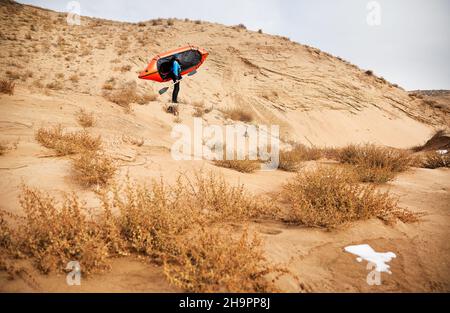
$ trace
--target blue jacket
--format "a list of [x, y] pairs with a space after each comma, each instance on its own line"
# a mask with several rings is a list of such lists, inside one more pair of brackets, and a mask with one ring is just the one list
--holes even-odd
[[174, 61], [172, 67], [172, 73], [176, 76], [174, 77], [179, 77], [181, 73], [181, 68], [180, 64], [176, 61]]

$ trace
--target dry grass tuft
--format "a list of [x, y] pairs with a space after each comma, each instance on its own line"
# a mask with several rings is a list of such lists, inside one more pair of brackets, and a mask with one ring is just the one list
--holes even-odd
[[80, 79], [80, 77], [76, 74], [74, 74], [70, 76], [69, 79], [72, 83], [78, 83]]
[[338, 149], [337, 157], [339, 161], [345, 164], [349, 164], [355, 167], [355, 172], [358, 174], [360, 181], [365, 182], [384, 183], [394, 178], [397, 173], [407, 170], [411, 165], [415, 164], [415, 160], [409, 151], [377, 146], [370, 144], [364, 145], [350, 145], [339, 150]]
[[179, 255], [174, 258], [170, 258], [165, 263], [164, 270], [170, 282], [190, 292], [274, 292], [279, 291], [276, 287], [273, 280], [268, 280], [266, 276], [273, 273], [284, 274], [288, 272], [284, 269], [268, 265], [261, 248], [261, 241], [256, 237], [250, 239], [246, 230], [238, 239], [232, 234], [232, 230], [222, 230], [216, 229], [210, 230], [200, 229], [191, 236], [183, 238]]
[[346, 169], [338, 169], [321, 167], [315, 170], [300, 173], [291, 182], [284, 186], [282, 197], [287, 205], [286, 221], [290, 223], [317, 227], [334, 228], [347, 223], [358, 220], [363, 220], [376, 217], [390, 223], [394, 222], [397, 217], [405, 222], [412, 222], [417, 220], [416, 216], [408, 211], [398, 208], [397, 201], [386, 193], [377, 192], [373, 185], [360, 185], [354, 172]]
[[103, 153], [98, 151], [93, 151], [85, 150], [75, 158], [73, 162], [73, 167], [75, 174], [75, 179], [83, 185], [88, 187], [93, 186], [106, 186], [113, 177], [117, 169], [115, 162], [108, 156]]
[[20, 225], [15, 239], [18, 251], [32, 258], [36, 267], [43, 273], [48, 273], [55, 270], [59, 272], [63, 271], [69, 261], [75, 260], [80, 262], [83, 274], [87, 274], [108, 269], [107, 261], [108, 253], [107, 246], [102, 237], [101, 227], [88, 219], [84, 214], [86, 208], [79, 200], [75, 194], [65, 196], [63, 203], [59, 204], [55, 199], [46, 194], [34, 189], [24, 187], [19, 201], [25, 213], [25, 220]]
[[49, 83], [45, 86], [49, 89], [56, 90], [60, 90], [64, 87], [62, 82], [58, 80], [56, 80], [54, 81]]
[[126, 143], [140, 147], [144, 144], [145, 141], [144, 138], [137, 138], [133, 136], [129, 136], [124, 134], [123, 136], [122, 134], [122, 141]]
[[47, 148], [54, 149], [59, 156], [69, 155], [81, 152], [85, 150], [96, 151], [101, 148], [101, 137], [93, 137], [85, 131], [69, 133], [64, 133], [63, 129], [60, 125], [50, 128], [39, 128], [35, 135], [35, 139], [42, 145]]
[[277, 291], [274, 282], [280, 275], [289, 274], [286, 269], [269, 265], [263, 255], [261, 241], [255, 237], [250, 240], [247, 230], [240, 234], [224, 223], [231, 221], [241, 221], [268, 216], [274, 212], [266, 202], [245, 192], [241, 186], [232, 186], [212, 174], [208, 176], [198, 173], [194, 181], [182, 175], [174, 185], [167, 185], [160, 181], [154, 181], [151, 187], [129, 183], [122, 187], [114, 186], [110, 192], [106, 191], [98, 195], [102, 208], [99, 216], [86, 216], [87, 207], [78, 198], [76, 194], [64, 195], [64, 201], [60, 203], [45, 193], [23, 186], [20, 202], [25, 214], [25, 218], [19, 218], [17, 232], [13, 232], [0, 212], [0, 247], [2, 251], [1, 268], [6, 267], [3, 257], [3, 251], [13, 251], [20, 256], [30, 258], [35, 266], [43, 273], [62, 272], [69, 261], [79, 261], [83, 275], [109, 269], [108, 258], [133, 253], [147, 256], [156, 263], [164, 263], [165, 272], [170, 282], [189, 291], [230, 291], [262, 292]]
[[193, 108], [194, 106], [194, 111], [193, 116], [196, 117], [202, 117], [203, 115], [208, 113], [212, 111], [212, 107], [206, 108], [205, 105], [204, 101], [196, 101], [192, 103]]
[[225, 117], [236, 121], [249, 122], [253, 121], [254, 120], [253, 113], [250, 111], [246, 109], [238, 108], [232, 108], [234, 109], [229, 109], [222, 112], [225, 114]]
[[14, 93], [15, 84], [13, 81], [1, 79], [0, 82], [0, 93], [8, 94], [9, 95], [13, 95]]
[[305, 161], [316, 160], [320, 159], [322, 156], [322, 152], [319, 148], [311, 147], [307, 147], [301, 144], [295, 144], [291, 150], [284, 150], [280, 151], [279, 165], [279, 169], [290, 172], [295, 172], [299, 170], [301, 166], [301, 162]]
[[434, 152], [430, 151], [424, 155], [422, 162], [421, 167], [432, 169], [447, 167], [448, 169], [450, 166], [450, 154], [448, 153], [443, 154], [438, 152]]
[[214, 163], [216, 165], [222, 167], [236, 170], [243, 173], [252, 173], [259, 169], [260, 169], [260, 165], [259, 161], [255, 160], [252, 160], [247, 159], [243, 160], [215, 160]]
[[243, 186], [232, 186], [223, 179], [212, 174], [206, 175], [198, 172], [193, 180], [181, 175], [175, 184], [167, 185], [162, 181], [153, 180], [150, 188], [145, 185], [128, 183], [125, 187], [114, 187], [111, 199], [105, 196], [103, 200], [103, 207], [109, 212], [120, 212], [115, 221], [119, 231], [129, 250], [138, 253], [150, 256], [156, 260], [162, 261], [166, 255], [172, 257], [181, 255], [184, 242], [187, 234], [192, 233], [196, 226], [206, 227], [218, 223], [246, 220], [273, 216], [278, 211], [266, 199], [254, 196], [246, 192]]
[[110, 92], [108, 92], [104, 95], [106, 99], [123, 107], [128, 111], [132, 110], [131, 109], [131, 103], [145, 104], [151, 101], [156, 101], [157, 95], [153, 93], [143, 95], [139, 95], [137, 90], [137, 86], [136, 82], [131, 81], [127, 83], [123, 84], [114, 90], [115, 84], [115, 79], [111, 79], [107, 81], [103, 87], [104, 90], [113, 90]]
[[8, 148], [4, 143], [0, 142], [0, 155], [4, 155], [5, 153], [8, 149]]
[[136, 90], [133, 88], [121, 88], [121, 89], [114, 91], [105, 97], [108, 99], [108, 100], [121, 106], [128, 110], [130, 109], [130, 104], [136, 101], [137, 97]]
[[80, 110], [77, 114], [77, 120], [78, 122], [81, 126], [86, 128], [94, 126], [95, 122], [94, 112], [87, 113], [84, 109], [80, 109]]

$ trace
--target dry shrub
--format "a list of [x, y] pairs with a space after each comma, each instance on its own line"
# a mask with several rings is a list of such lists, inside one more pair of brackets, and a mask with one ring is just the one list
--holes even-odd
[[[153, 180], [150, 188], [144, 185], [127, 184], [126, 188], [115, 188], [113, 201], [104, 206], [110, 207], [112, 211], [120, 211], [122, 216], [129, 222], [139, 213], [145, 221], [138, 221], [138, 223], [156, 223], [159, 216], [169, 216], [178, 226], [171, 229], [162, 227], [161, 231], [171, 232], [174, 228], [186, 229], [196, 224], [205, 225], [217, 222], [229, 222], [268, 217], [274, 217], [277, 213], [277, 208], [270, 204], [267, 199], [255, 196], [247, 192], [242, 185], [234, 186], [229, 184], [223, 178], [213, 174], [205, 175], [201, 172], [195, 174], [194, 179], [190, 179], [186, 176], [179, 176], [175, 184], [167, 185], [162, 181]], [[150, 221], [150, 216], [154, 216], [154, 221]], [[185, 216], [178, 222], [180, 216]], [[140, 226], [134, 228], [144, 229]]]
[[113, 77], [109, 79], [104, 83], [104, 84], [102, 88], [104, 90], [113, 90], [115, 86], [116, 80], [117, 79]]
[[145, 141], [144, 138], [137, 138], [133, 136], [123, 135], [122, 138], [123, 142], [134, 145], [140, 147], [144, 144]]
[[443, 154], [438, 152], [429, 152], [424, 155], [421, 166], [425, 168], [433, 169], [438, 168], [446, 167], [450, 167], [450, 154], [448, 153]]
[[14, 93], [15, 84], [13, 81], [1, 79], [0, 82], [0, 93], [8, 94], [9, 95], [13, 95]]
[[278, 168], [285, 171], [291, 172], [295, 172], [299, 170], [301, 166], [301, 162], [306, 161], [317, 160], [322, 157], [322, 153], [321, 149], [313, 147], [308, 147], [304, 145], [300, 144], [295, 144], [291, 150], [284, 150], [280, 151], [279, 164]]
[[101, 149], [101, 137], [93, 137], [85, 131], [64, 133], [63, 129], [60, 125], [50, 128], [39, 128], [35, 135], [35, 139], [42, 145], [47, 148], [54, 149], [59, 156], [74, 154], [85, 150], [94, 151]]
[[243, 160], [215, 160], [214, 163], [216, 165], [222, 167], [236, 170], [243, 173], [252, 173], [259, 169], [260, 169], [260, 164], [258, 160], [253, 160], [245, 159]]
[[193, 116], [196, 117], [201, 117], [205, 114], [205, 110], [204, 108], [199, 106], [195, 106]]
[[77, 181], [86, 186], [105, 186], [114, 175], [117, 169], [115, 162], [108, 156], [101, 152], [97, 151], [85, 150], [75, 158], [73, 162], [73, 167]]
[[123, 74], [124, 72], [128, 72], [132, 69], [131, 65], [124, 65], [119, 68], [117, 69], [120, 70]]
[[152, 25], [153, 26], [157, 26], [162, 25], [163, 21], [163, 19], [161, 18], [157, 18], [159, 19], [155, 19], [151, 21]]
[[355, 166], [355, 171], [362, 182], [384, 183], [394, 178], [397, 173], [407, 170], [415, 162], [410, 152], [403, 150], [376, 146], [372, 144], [368, 144], [364, 145], [350, 145], [340, 149], [337, 155], [338, 160], [343, 163]]
[[73, 83], [78, 83], [80, 79], [78, 75], [76, 74], [74, 74], [69, 77], [69, 78], [72, 82]]
[[37, 282], [27, 269], [17, 264], [17, 258], [22, 257], [21, 252], [17, 248], [17, 236], [16, 232], [12, 229], [4, 216], [7, 216], [11, 217], [11, 214], [0, 210], [0, 271], [3, 271], [7, 273], [7, 279], [12, 280], [16, 278], [19, 278], [26, 282], [29, 285], [35, 288], [39, 287]]
[[253, 292], [274, 291], [274, 275], [288, 273], [283, 269], [268, 265], [264, 258], [259, 238], [249, 239], [246, 231], [240, 236], [223, 223], [234, 221], [247, 221], [254, 218], [271, 217], [276, 212], [267, 200], [250, 195], [240, 186], [231, 186], [219, 177], [198, 173], [193, 180], [181, 175], [175, 184], [167, 185], [160, 181], [154, 181], [150, 187], [128, 183], [123, 187], [114, 186], [111, 192], [105, 191], [98, 196], [102, 204], [102, 213], [96, 217], [83, 215], [88, 210], [75, 193], [64, 196], [64, 200], [60, 205], [54, 198], [36, 190], [24, 187], [20, 201], [25, 213], [25, 219], [20, 219], [17, 234], [13, 235], [0, 214], [0, 246], [14, 250], [26, 257], [31, 258], [36, 267], [42, 272], [63, 271], [69, 261], [78, 261], [84, 274], [91, 273], [108, 269], [108, 257], [136, 253], [149, 256], [153, 261], [164, 262], [166, 274], [171, 282], [189, 291], [244, 291]]
[[156, 260], [160, 261], [166, 256], [174, 257], [180, 255], [184, 242], [180, 241], [197, 226], [205, 227], [212, 224], [233, 221], [240, 221], [273, 216], [278, 211], [265, 199], [248, 194], [242, 186], [231, 186], [222, 178], [212, 175], [205, 175], [197, 173], [193, 181], [185, 176], [180, 176], [174, 185], [167, 185], [162, 181], [153, 180], [151, 187], [145, 185], [128, 183], [122, 188], [115, 186], [113, 190], [113, 197], [103, 197], [103, 207], [109, 212], [120, 212], [116, 219], [119, 232], [131, 251], [150, 256]]
[[63, 89], [63, 85], [61, 81], [57, 80], [56, 80], [52, 82], [51, 82], [46, 85], [47, 88], [54, 90], [59, 90]]
[[4, 155], [8, 148], [4, 143], [0, 142], [0, 155]]
[[236, 121], [249, 122], [253, 121], [254, 117], [252, 112], [246, 109], [240, 108], [232, 108], [234, 109], [229, 109], [222, 112], [225, 114], [225, 117]]
[[261, 241], [256, 237], [250, 240], [247, 231], [236, 239], [231, 229], [200, 229], [194, 232], [193, 236], [183, 238], [179, 255], [165, 262], [164, 269], [166, 275], [171, 283], [190, 292], [274, 292], [279, 291], [276, 287], [273, 280], [268, 280], [266, 275], [277, 273], [282, 274], [288, 272], [281, 268], [268, 265], [261, 248]]
[[354, 172], [346, 169], [319, 167], [318, 169], [300, 173], [290, 182], [285, 186], [281, 196], [287, 205], [286, 221], [290, 223], [317, 227], [334, 228], [347, 223], [358, 220], [363, 220], [375, 217], [379, 218], [389, 223], [394, 222], [396, 217], [408, 223], [417, 219], [414, 214], [397, 207], [397, 201], [387, 193], [376, 192], [374, 185], [363, 185], [359, 184]]
[[94, 112], [87, 113], [84, 109], [80, 109], [80, 110], [77, 114], [77, 120], [80, 125], [85, 128], [94, 126], [95, 122]]
[[17, 244], [20, 251], [33, 259], [35, 265], [41, 272], [46, 273], [53, 271], [63, 271], [69, 261], [74, 260], [80, 262], [82, 272], [86, 274], [108, 268], [107, 261], [108, 253], [107, 246], [102, 237], [102, 228], [88, 219], [84, 214], [86, 208], [79, 200], [75, 194], [65, 196], [64, 203], [60, 204], [47, 194], [23, 186], [23, 191], [20, 198], [20, 202], [25, 214], [25, 220], [19, 227]]
[[135, 91], [134, 91], [130, 89], [122, 89], [115, 91], [107, 96], [107, 99], [112, 102], [117, 104], [127, 109], [130, 109], [130, 104], [135, 101], [136, 95]]
[[212, 107], [206, 108], [204, 102], [205, 101], [196, 101], [192, 103], [193, 108], [194, 106], [194, 111], [193, 116], [196, 117], [202, 117], [203, 115], [208, 113], [212, 111]]
[[[130, 104], [133, 103], [145, 104], [156, 99], [156, 94], [147, 94], [143, 96], [139, 95], [137, 91], [137, 86], [136, 82], [128, 82], [119, 87], [118, 89], [104, 95], [110, 101], [119, 105], [123, 107], [127, 110], [131, 110]], [[103, 89], [108, 89], [104, 85]], [[110, 87], [113, 88], [113, 86]]]
[[234, 26], [231, 28], [238, 30], [246, 30], [247, 28], [244, 24], [240, 23], [240, 24]]

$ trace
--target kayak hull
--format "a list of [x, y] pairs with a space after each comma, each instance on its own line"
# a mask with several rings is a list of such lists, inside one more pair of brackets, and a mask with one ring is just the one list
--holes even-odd
[[204, 62], [208, 56], [208, 52], [202, 48], [190, 45], [159, 54], [152, 59], [146, 68], [138, 75], [139, 79], [148, 80], [159, 82], [166, 82], [172, 80], [170, 76], [170, 59], [175, 56], [180, 60], [181, 70], [181, 76], [185, 75], [198, 69]]

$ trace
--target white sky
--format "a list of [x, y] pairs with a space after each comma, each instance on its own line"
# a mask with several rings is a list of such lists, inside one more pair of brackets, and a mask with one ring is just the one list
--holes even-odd
[[[171, 0], [79, 0], [81, 7], [81, 15], [99, 17], [114, 20], [136, 22], [160, 17], [167, 18], [172, 17], [198, 19], [230, 25], [242, 23], [252, 30], [262, 29], [267, 33], [286, 36], [297, 42], [310, 45], [345, 59], [365, 69], [371, 69], [377, 74], [409, 90], [416, 89], [450, 89], [450, 0], [378, 0], [381, 10], [381, 25], [371, 26], [367, 23], [367, 17], [371, 10], [366, 7], [370, 1], [362, 0]], [[69, 1], [57, 0], [20, 0], [21, 3], [30, 4], [59, 11], [66, 11]]]

